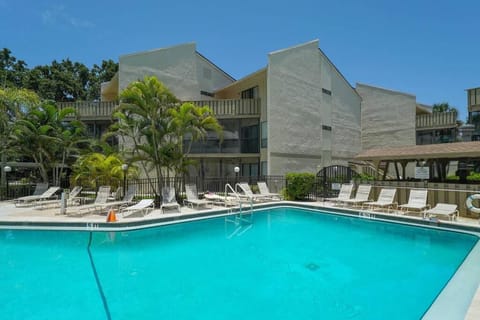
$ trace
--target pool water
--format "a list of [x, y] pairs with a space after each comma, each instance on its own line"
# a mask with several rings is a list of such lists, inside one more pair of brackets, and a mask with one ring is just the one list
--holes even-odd
[[0, 300], [2, 304], [2, 317], [12, 319], [309, 319], [420, 319], [479, 239], [473, 235], [329, 214], [318, 214], [302, 209], [281, 207], [264, 210], [254, 214], [252, 223], [237, 224], [218, 218], [135, 231], [113, 233], [95, 232], [0, 230]]

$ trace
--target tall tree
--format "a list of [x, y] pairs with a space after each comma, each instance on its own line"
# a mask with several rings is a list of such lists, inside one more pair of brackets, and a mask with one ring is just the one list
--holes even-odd
[[[192, 161], [188, 161], [188, 156], [195, 141], [204, 141], [209, 131], [218, 133], [222, 141], [223, 131], [221, 126], [218, 122], [209, 106], [198, 107], [192, 103], [184, 103], [177, 108], [175, 108], [170, 110], [171, 119], [175, 135], [172, 135], [173, 141], [177, 147], [177, 153], [181, 155], [179, 161], [175, 163], [175, 169], [177, 173], [186, 173], [189, 165], [194, 164]], [[185, 141], [188, 145], [183, 145]]]
[[[141, 81], [132, 82], [120, 95], [120, 104], [113, 116], [119, 121], [111, 127], [111, 131], [106, 135], [119, 135], [129, 153], [130, 161], [140, 163], [158, 199], [162, 187], [161, 183], [171, 176], [175, 176], [184, 173], [187, 156], [184, 152], [183, 141], [187, 134], [194, 141], [204, 137], [207, 131], [213, 129], [220, 132], [221, 128], [208, 107], [198, 107], [192, 104], [183, 104], [155, 77], [146, 77]], [[151, 174], [157, 179], [152, 179]]]
[[11, 51], [7, 48], [3, 48], [0, 52], [0, 83], [2, 88], [13, 87], [20, 88], [22, 87], [23, 79], [27, 70], [26, 63], [22, 60], [18, 60], [13, 56]]
[[448, 102], [444, 102], [440, 103], [437, 103], [432, 106], [432, 111], [435, 112], [456, 112], [458, 113], [456, 108], [450, 106]]
[[108, 59], [110, 60], [103, 60], [100, 66], [95, 63], [90, 72], [90, 74], [88, 86], [86, 94], [88, 100], [96, 100], [100, 99], [101, 83], [109, 81], [114, 77], [118, 70], [118, 63], [114, 62], [115, 61]]
[[45, 101], [42, 105], [31, 107], [26, 113], [23, 118], [15, 122], [15, 126], [13, 134], [13, 138], [15, 142], [15, 149], [17, 153], [31, 159], [38, 164], [41, 177], [44, 182], [48, 182], [53, 168], [59, 164], [63, 167], [69, 159], [72, 162], [72, 157], [80, 152], [80, 149], [76, 147], [85, 140], [83, 124], [78, 121], [65, 121], [67, 117], [76, 117], [75, 108], [65, 108], [60, 110], [53, 104]]
[[[0, 87], [0, 141], [3, 141], [0, 144], [0, 168], [4, 167], [8, 158], [14, 155], [12, 146], [13, 144], [12, 136], [14, 129], [15, 122], [21, 119], [26, 110], [37, 105], [41, 99], [33, 92], [25, 89], [8, 88], [2, 89]], [[5, 185], [5, 176], [3, 170], [0, 170], [1, 180], [1, 184]]]

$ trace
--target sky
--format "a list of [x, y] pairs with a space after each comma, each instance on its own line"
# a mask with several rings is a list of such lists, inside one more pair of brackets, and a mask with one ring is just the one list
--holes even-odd
[[90, 67], [108, 59], [117, 60], [122, 55], [185, 43], [195, 42], [199, 52], [237, 80], [266, 66], [269, 53], [278, 50], [317, 39], [320, 47], [354, 88], [357, 82], [415, 95], [418, 103], [430, 104], [446, 102], [460, 110], [459, 120], [465, 120], [467, 115], [467, 95], [465, 89], [480, 87], [480, 1], [474, 0], [445, 1], [415, 0], [390, 1], [386, 0], [299, 0], [293, 1], [277, 0], [207, 1], [111, 0], [100, 1], [0, 0], [0, 48], [8, 48], [17, 59], [25, 60], [29, 68], [68, 58], [73, 61], [80, 62]]

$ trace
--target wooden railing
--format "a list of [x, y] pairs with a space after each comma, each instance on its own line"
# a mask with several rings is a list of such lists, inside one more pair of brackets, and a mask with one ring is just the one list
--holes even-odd
[[76, 102], [57, 102], [57, 106], [61, 109], [72, 107], [76, 109], [80, 118], [83, 119], [110, 119], [114, 109], [116, 107], [117, 103], [114, 101], [105, 102], [101, 101], [78, 101]]
[[[241, 117], [248, 116], [260, 116], [260, 99], [223, 99], [221, 100], [213, 100], [191, 101], [193, 103], [198, 106], [208, 105], [217, 117], [233, 117], [237, 116]], [[110, 119], [117, 102], [113, 101], [110, 102], [81, 101], [77, 102], [56, 102], [60, 109], [63, 109], [67, 107], [72, 107], [76, 109], [81, 119]]]
[[213, 100], [191, 101], [193, 103], [198, 106], [202, 106], [207, 105], [212, 109], [214, 114], [218, 117], [243, 116], [256, 116], [260, 115], [260, 99], [222, 99], [218, 100]]
[[456, 112], [435, 112], [431, 114], [420, 115], [416, 116], [416, 129], [430, 129], [443, 128], [454, 127], [456, 126], [457, 114]]

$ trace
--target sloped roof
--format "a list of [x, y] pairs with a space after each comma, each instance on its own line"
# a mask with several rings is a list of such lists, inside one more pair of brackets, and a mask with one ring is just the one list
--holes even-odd
[[431, 159], [439, 158], [446, 159], [476, 158], [480, 158], [480, 141], [473, 141], [471, 142], [462, 142], [438, 144], [406, 146], [402, 147], [386, 148], [365, 150], [355, 156], [355, 160], [368, 160], [372, 161], [377, 160], [408, 160]]

